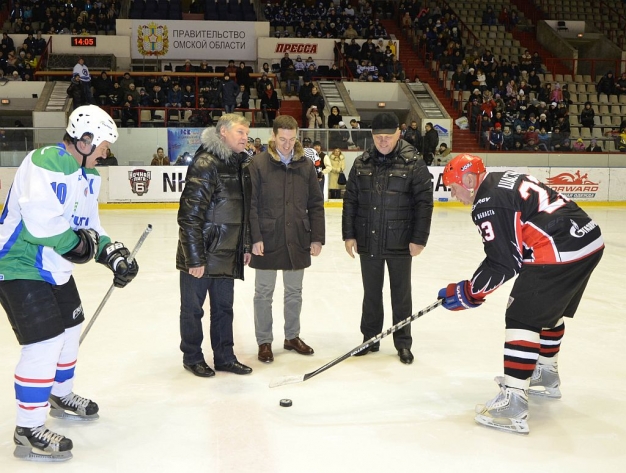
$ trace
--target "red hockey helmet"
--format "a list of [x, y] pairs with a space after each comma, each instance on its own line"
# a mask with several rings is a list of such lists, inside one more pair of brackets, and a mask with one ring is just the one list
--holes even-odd
[[463, 176], [468, 173], [472, 173], [479, 174], [486, 171], [483, 161], [480, 157], [468, 154], [460, 154], [453, 158], [445, 167], [443, 173], [443, 182], [446, 187], [449, 187], [451, 183], [456, 183], [464, 187], [465, 187], [462, 181]]

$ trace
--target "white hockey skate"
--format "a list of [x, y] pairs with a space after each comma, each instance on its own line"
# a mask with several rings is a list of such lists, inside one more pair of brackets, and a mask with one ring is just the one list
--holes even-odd
[[493, 399], [489, 401], [484, 405], [476, 405], [476, 411], [475, 421], [480, 424], [496, 429], [525, 435], [529, 434], [529, 427], [527, 422], [528, 416], [528, 403], [527, 394], [521, 389], [510, 388], [503, 385], [503, 380], [495, 379], [500, 387], [500, 393]]
[[45, 462], [58, 462], [70, 460], [73, 456], [71, 452], [73, 445], [72, 441], [64, 436], [51, 431], [43, 425], [35, 428], [16, 427], [14, 434], [14, 441], [16, 445], [14, 452], [14, 456], [18, 458], [30, 461]]
[[49, 402], [51, 407], [50, 411], [50, 415], [55, 418], [79, 421], [93, 421], [99, 419], [98, 410], [98, 405], [94, 402], [72, 393], [62, 397], [58, 397], [50, 394]]
[[560, 379], [557, 367], [550, 365], [543, 365], [538, 363], [535, 368], [530, 381], [529, 395], [558, 399], [562, 397], [560, 389]]

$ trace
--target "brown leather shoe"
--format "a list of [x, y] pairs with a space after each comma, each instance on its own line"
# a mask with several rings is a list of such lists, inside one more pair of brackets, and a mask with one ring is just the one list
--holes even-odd
[[265, 363], [270, 363], [274, 361], [274, 359], [270, 343], [265, 343], [260, 345], [259, 344], [258, 356], [258, 360]]
[[288, 340], [285, 339], [284, 344], [284, 348], [288, 350], [295, 350], [297, 353], [305, 355], [310, 355], [314, 354], [314, 350], [309, 346], [302, 341], [299, 337], [295, 337], [294, 339]]

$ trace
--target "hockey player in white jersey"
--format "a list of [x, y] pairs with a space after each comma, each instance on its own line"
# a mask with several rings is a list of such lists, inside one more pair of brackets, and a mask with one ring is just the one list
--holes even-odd
[[470, 279], [451, 284], [440, 290], [438, 296], [447, 310], [461, 310], [475, 308], [482, 304], [486, 297], [511, 278], [516, 277], [505, 314], [504, 376], [495, 377], [501, 391], [495, 398], [477, 407], [475, 420], [482, 425], [519, 434], [528, 434], [528, 395], [561, 398], [557, 359], [565, 328], [564, 319], [575, 315], [590, 276], [602, 257], [604, 244], [599, 226], [575, 203], [542, 183], [532, 176], [511, 171], [488, 173], [480, 157], [464, 154], [457, 156], [446, 165], [443, 174], [443, 183], [451, 189], [452, 195], [466, 205], [472, 205], [471, 216], [482, 237], [486, 257]]
[[109, 115], [97, 106], [88, 105], [76, 108], [70, 116], [63, 142], [34, 150], [27, 155], [17, 170], [0, 217], [0, 300], [19, 343], [22, 347], [14, 378], [17, 408], [17, 419], [14, 437], [16, 457], [36, 461], [63, 461], [72, 458], [73, 441], [46, 428], [44, 424], [49, 411], [52, 417], [79, 420], [94, 420], [98, 418], [98, 404], [73, 393], [73, 382], [82, 324], [84, 317], [81, 301], [72, 274], [73, 266], [95, 260], [113, 270], [115, 287], [124, 287], [137, 275], [138, 267], [136, 261], [129, 262], [130, 251], [118, 242], [112, 242], [100, 223], [98, 212], [98, 195], [102, 180], [95, 166], [97, 159], [105, 156], [108, 147], [118, 139], [117, 127]]

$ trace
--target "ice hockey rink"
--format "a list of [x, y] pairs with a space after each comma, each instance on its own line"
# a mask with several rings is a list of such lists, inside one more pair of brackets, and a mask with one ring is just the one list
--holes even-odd
[[[55, 465], [20, 461], [13, 457], [14, 406], [13, 371], [20, 351], [5, 315], [0, 318], [0, 472], [129, 472], [346, 473], [367, 471], [394, 472], [516, 472], [547, 471], [577, 473], [626, 471], [626, 366], [623, 361], [626, 336], [625, 296], [626, 290], [626, 207], [582, 205], [603, 229], [606, 245], [605, 256], [593, 275], [575, 320], [567, 320], [560, 360], [563, 398], [559, 400], [530, 400], [530, 436], [494, 431], [474, 423], [474, 406], [497, 395], [494, 376], [501, 374], [505, 308], [511, 282], [493, 294], [483, 306], [471, 311], [451, 312], [438, 308], [412, 323], [414, 364], [401, 365], [390, 337], [383, 339], [380, 352], [349, 359], [302, 383], [269, 389], [269, 381], [279, 376], [307, 374], [356, 347], [362, 341], [359, 328], [362, 291], [359, 262], [346, 255], [341, 237], [341, 209], [327, 208], [326, 246], [305, 273], [301, 337], [316, 350], [312, 357], [282, 350], [282, 284], [278, 282], [274, 305], [274, 364], [258, 362], [252, 311], [254, 272], [246, 269], [246, 279], [235, 284], [235, 351], [239, 360], [255, 369], [249, 377], [220, 372], [213, 378], [198, 378], [183, 370], [178, 327], [179, 301], [178, 276], [174, 263], [177, 233], [176, 209], [101, 210], [102, 223], [112, 237], [132, 248], [148, 224], [154, 227], [137, 256], [141, 272], [127, 288], [114, 291], [81, 347], [74, 391], [99, 403], [100, 420], [88, 424], [49, 419], [46, 426], [74, 440], [73, 460]], [[437, 291], [448, 283], [469, 278], [483, 257], [481, 241], [465, 207], [437, 205], [435, 209], [430, 240], [426, 250], [413, 261], [412, 288], [414, 312], [436, 302]], [[94, 263], [77, 267], [75, 274], [88, 321], [113, 282], [109, 270]], [[207, 363], [213, 364], [208, 332], [208, 307], [204, 348]], [[392, 325], [387, 287], [385, 328]], [[282, 398], [292, 399], [293, 407], [279, 407]]]

